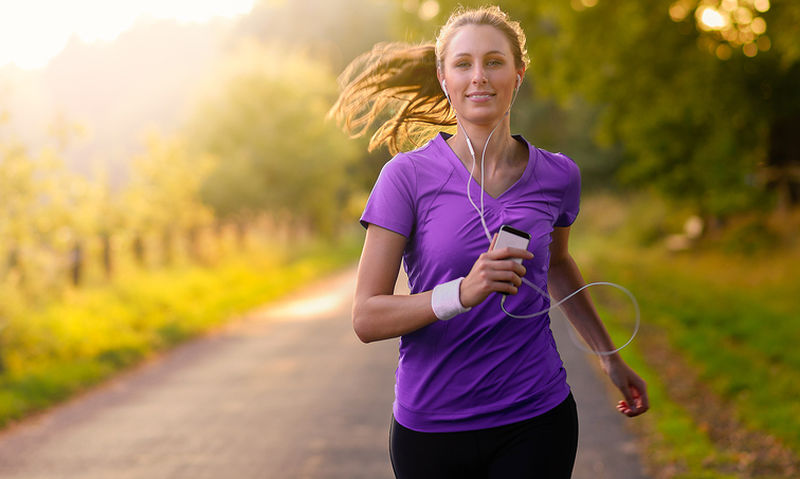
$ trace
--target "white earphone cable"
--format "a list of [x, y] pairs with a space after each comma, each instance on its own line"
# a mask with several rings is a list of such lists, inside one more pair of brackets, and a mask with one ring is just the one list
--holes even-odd
[[[610, 351], [596, 351], [585, 347], [579, 343], [570, 331], [570, 337], [573, 343], [580, 349], [590, 353], [602, 356], [615, 354], [629, 345], [638, 333], [640, 325], [640, 310], [638, 302], [635, 297], [627, 288], [615, 283], [602, 281], [604, 282], [593, 282], [585, 284], [546, 309], [534, 313], [523, 315], [516, 315], [507, 311], [505, 307], [506, 295], [502, 295], [500, 306], [503, 312], [510, 317], [517, 319], [526, 319], [546, 314], [589, 287], [603, 285], [617, 288], [629, 297], [634, 307], [635, 315], [635, 322], [633, 331], [630, 337], [622, 346]], [[518, 94], [519, 84], [518, 84], [509, 107], [504, 116], [495, 126], [489, 134], [482, 150], [481, 157], [480, 208], [472, 199], [470, 187], [477, 161], [474, 148], [464, 126], [459, 122], [457, 123], [464, 135], [473, 162], [467, 182], [467, 197], [470, 203], [478, 214], [485, 234], [491, 244], [492, 236], [485, 219], [485, 206], [483, 185], [485, 181], [485, 155], [491, 138], [506, 116], [510, 114], [510, 110]], [[548, 300], [550, 295], [523, 276], [522, 281]], [[447, 100], [457, 117], [457, 112], [450, 99], [443, 80], [442, 86]]]

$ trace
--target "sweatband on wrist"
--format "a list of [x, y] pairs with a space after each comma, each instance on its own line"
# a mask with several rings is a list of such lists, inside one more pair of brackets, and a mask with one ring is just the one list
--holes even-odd
[[435, 315], [440, 320], [448, 320], [459, 314], [469, 311], [472, 308], [464, 307], [460, 300], [460, 284], [464, 278], [461, 277], [454, 280], [444, 283], [438, 285], [433, 288], [431, 300], [431, 305]]

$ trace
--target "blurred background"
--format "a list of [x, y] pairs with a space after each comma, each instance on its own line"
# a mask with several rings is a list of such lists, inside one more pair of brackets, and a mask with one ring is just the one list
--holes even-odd
[[[0, 1], [0, 424], [17, 419], [290, 289], [283, 277], [310, 278], [356, 261], [364, 235], [356, 221], [381, 166], [391, 157], [386, 151], [367, 152], [367, 138], [349, 139], [326, 115], [338, 92], [337, 76], [350, 61], [379, 41], [429, 42], [457, 3], [441, 0], [241, 0], [221, 2]], [[637, 424], [654, 477], [789, 477], [800, 472], [800, 351], [800, 242], [800, 2], [789, 0], [524, 0], [498, 2], [526, 30], [531, 64], [512, 115], [512, 128], [537, 146], [570, 155], [583, 170], [583, 210], [574, 228], [573, 253], [588, 280], [614, 280], [630, 287], [643, 305], [645, 327], [626, 357], [650, 382], [656, 408]], [[622, 297], [598, 291], [595, 296], [617, 339], [630, 335], [631, 307]]]

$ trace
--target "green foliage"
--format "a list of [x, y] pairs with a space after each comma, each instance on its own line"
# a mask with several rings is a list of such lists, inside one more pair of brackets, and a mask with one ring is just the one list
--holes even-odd
[[[642, 306], [661, 313], [654, 318], [669, 334], [672, 340], [700, 369], [700, 376], [725, 398], [738, 404], [742, 420], [756, 427], [769, 430], [800, 451], [799, 423], [800, 408], [796, 402], [787, 402], [780, 399], [800, 396], [800, 357], [795, 346], [800, 339], [797, 329], [791, 320], [797, 306], [798, 293], [796, 276], [792, 285], [772, 284], [748, 285], [748, 281], [727, 277], [723, 280], [713, 274], [699, 272], [684, 261], [665, 262], [661, 259], [646, 262], [644, 269], [640, 257], [638, 263], [642, 275], [631, 279], [639, 285]], [[732, 276], [751, 274], [744, 265], [729, 265], [727, 271]], [[770, 404], [769, 414], [752, 414], [750, 404]], [[691, 262], [698, 263], [698, 258], [691, 258]]]
[[350, 190], [347, 173], [357, 158], [356, 144], [348, 140], [334, 124], [324, 120], [335, 93], [335, 79], [323, 64], [296, 54], [249, 42], [243, 44], [237, 53], [223, 69], [218, 95], [205, 101], [200, 109], [189, 135], [200, 150], [210, 152], [220, 160], [201, 190], [203, 197], [222, 218], [248, 217], [259, 212], [268, 212], [278, 217], [289, 217], [326, 234], [334, 231], [340, 217], [340, 211]]
[[[44, 148], [35, 155], [31, 155], [26, 147], [12, 140], [0, 144], [0, 241], [0, 286], [9, 274], [11, 280], [31, 292], [50, 290], [63, 280], [59, 275], [64, 258], [79, 238], [94, 231], [100, 216], [95, 207], [98, 189], [83, 178], [67, 170], [57, 152], [49, 148]], [[0, 305], [0, 314], [4, 306]]]
[[58, 401], [154, 353], [210, 330], [253, 307], [274, 299], [327, 272], [353, 261], [357, 254], [356, 242], [351, 239], [338, 243], [296, 245], [289, 253], [276, 246], [260, 251], [248, 250], [213, 269], [191, 266], [161, 270], [157, 272], [133, 272], [110, 285], [72, 291], [59, 301], [53, 300], [39, 307], [18, 302], [15, 308], [6, 312], [7, 325], [0, 333], [0, 354], [6, 369], [0, 372], [0, 425]]
[[[786, 399], [800, 396], [800, 352], [796, 347], [800, 334], [795, 322], [800, 296], [800, 277], [795, 266], [800, 260], [798, 245], [784, 247], [756, 257], [730, 254], [703, 247], [681, 254], [669, 253], [657, 242], [643, 248], [636, 240], [641, 235], [630, 231], [639, 229], [646, 198], [640, 197], [625, 204], [605, 198], [585, 200], [580, 220], [574, 228], [572, 251], [589, 280], [607, 280], [630, 286], [641, 306], [643, 329], [678, 353], [679, 361], [690, 365], [697, 380], [732, 408], [732, 420], [759, 434], [775, 437], [797, 456], [800, 451], [800, 404]], [[684, 393], [680, 398], [694, 397], [697, 404], [677, 403], [672, 389], [681, 387], [669, 382], [670, 360], [639, 344], [637, 340], [625, 357], [639, 369], [650, 385], [653, 407], [647, 415], [647, 436], [652, 448], [648, 456], [665, 467], [680, 464], [678, 477], [702, 477], [694, 474], [704, 470], [721, 474], [747, 466], [742, 451], [731, 447], [725, 438], [712, 440], [708, 433], [708, 417], [695, 416], [704, 406], [702, 392]], [[603, 309], [603, 318], [627, 317], [629, 305], [621, 304]], [[614, 337], [627, 337], [631, 327], [608, 318]]]
[[146, 152], [132, 160], [132, 177], [123, 194], [126, 214], [124, 226], [133, 231], [160, 231], [166, 228], [185, 229], [208, 224], [212, 221], [211, 211], [200, 202], [199, 194], [201, 186], [208, 178], [217, 160], [207, 154], [190, 152], [184, 140], [177, 138], [164, 138], [154, 134], [148, 137]]
[[[556, 27], [550, 30], [538, 28], [532, 36], [533, 56], [541, 59], [539, 71], [544, 71], [543, 84], [554, 94], [566, 99], [577, 93], [604, 107], [603, 118], [598, 133], [607, 144], [622, 143], [628, 158], [620, 170], [621, 177], [630, 184], [654, 186], [670, 197], [693, 204], [704, 213], [725, 214], [751, 208], [764, 203], [763, 189], [754, 181], [759, 164], [779, 162], [769, 153], [773, 147], [770, 131], [779, 126], [775, 111], [778, 105], [797, 104], [800, 94], [782, 90], [780, 99], [770, 86], [782, 82], [791, 72], [783, 66], [789, 55], [775, 46], [749, 59], [740, 49], [733, 50], [729, 59], [719, 59], [716, 48], [721, 44], [715, 32], [706, 32], [696, 27], [693, 13], [698, 6], [696, 2], [600, 2], [594, 7], [575, 10], [566, 2], [560, 2], [544, 14]], [[773, 2], [766, 18], [768, 26], [775, 16], [798, 10], [787, 2]], [[686, 4], [689, 14], [682, 20], [671, 18], [671, 5]], [[777, 31], [776, 35], [792, 35], [800, 41], [795, 29], [794, 33]]]
[[[660, 376], [658, 367], [650, 364], [642, 359], [644, 355], [635, 341], [630, 348], [622, 353], [625, 360], [633, 369], [647, 381], [651, 409], [645, 415], [637, 419], [637, 429], [645, 438], [647, 462], [651, 468], [663, 473], [657, 477], [685, 478], [733, 479], [739, 476], [721, 471], [735, 469], [735, 457], [716, 446], [707, 433], [686, 408], [670, 399], [669, 385], [657, 380]], [[630, 328], [623, 327], [612, 321], [607, 324], [612, 336], [623, 338], [630, 337]], [[613, 317], [612, 312], [600, 307], [599, 312], [603, 318]]]
[[[752, 1], [724, 2], [687, 0], [621, 1], [546, 0], [537, 2], [503, 1], [501, 6], [526, 29], [531, 64], [526, 81], [535, 85], [536, 102], [555, 98], [572, 115], [580, 115], [581, 109], [599, 117], [587, 122], [588, 134], [613, 154], [604, 158], [610, 168], [618, 168], [618, 179], [634, 188], [654, 187], [671, 200], [691, 205], [702, 214], [727, 215], [739, 211], [772, 207], [771, 182], [765, 179], [764, 166], [781, 167], [800, 160], [794, 126], [800, 117], [800, 54], [800, 31], [795, 27], [800, 19], [800, 5], [790, 0], [769, 1], [767, 12], [757, 12]], [[703, 29], [696, 16], [709, 6], [723, 11], [735, 3], [732, 18], [759, 18], [767, 25], [765, 34], [754, 35], [749, 22], [730, 20], [728, 31]], [[476, 7], [483, 2], [442, 1], [440, 14], [418, 30], [431, 38], [434, 25], [441, 24], [457, 2]], [[531, 108], [520, 101], [514, 110]], [[592, 154], [591, 150], [580, 148], [576, 154]], [[564, 128], [557, 114], [552, 122]], [[537, 134], [547, 134], [547, 128], [535, 130]], [[588, 105], [575, 110], [584, 100]]]
[[335, 71], [341, 71], [352, 59], [378, 42], [388, 40], [387, 33], [391, 28], [391, 13], [394, 7], [393, 0], [327, 0], [323, 2], [316, 0], [294, 0], [290, 1], [260, 1], [239, 27], [238, 36], [244, 38], [255, 38], [264, 43], [272, 45], [280, 45], [280, 50], [295, 50], [300, 46], [313, 59], [323, 62]]

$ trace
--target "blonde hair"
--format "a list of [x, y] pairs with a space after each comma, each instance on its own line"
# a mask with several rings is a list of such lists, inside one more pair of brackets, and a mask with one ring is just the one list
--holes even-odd
[[406, 145], [417, 145], [420, 139], [428, 135], [431, 127], [452, 126], [456, 124], [456, 117], [437, 79], [437, 69], [441, 68], [451, 39], [458, 29], [467, 25], [486, 25], [495, 27], [508, 39], [517, 68], [526, 68], [529, 62], [526, 47], [526, 37], [519, 23], [511, 20], [498, 6], [488, 6], [475, 9], [460, 8], [454, 11], [439, 32], [435, 44], [414, 45], [402, 43], [379, 43], [372, 50], [355, 59], [344, 71], [339, 78], [341, 94], [327, 116], [334, 118], [352, 137], [363, 136], [374, 124], [379, 126], [368, 143], [371, 151], [385, 144], [393, 155]]

